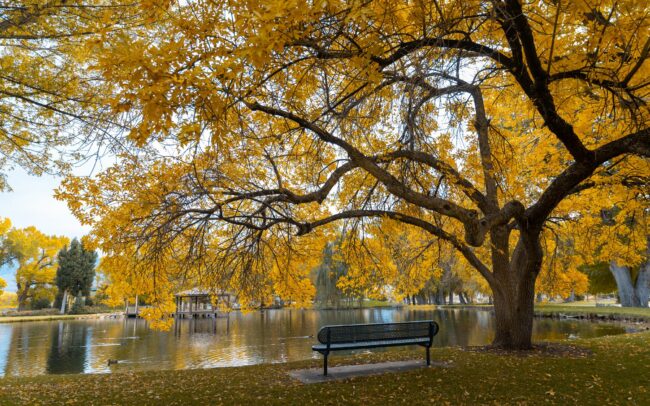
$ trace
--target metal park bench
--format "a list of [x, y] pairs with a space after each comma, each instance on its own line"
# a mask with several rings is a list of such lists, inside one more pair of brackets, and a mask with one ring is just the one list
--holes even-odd
[[436, 322], [429, 320], [427, 321], [418, 321], [394, 323], [362, 324], [336, 325], [324, 326], [319, 331], [317, 337], [320, 344], [312, 346], [312, 350], [319, 352], [324, 356], [324, 375], [327, 376], [328, 356], [331, 351], [363, 349], [395, 346], [418, 345], [426, 347], [426, 365], [430, 365], [430, 350], [433, 338], [440, 328]]

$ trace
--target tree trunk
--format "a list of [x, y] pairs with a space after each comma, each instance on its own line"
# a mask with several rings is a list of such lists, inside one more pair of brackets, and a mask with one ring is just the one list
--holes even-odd
[[618, 266], [613, 259], [610, 263], [610, 270], [614, 277], [617, 285], [620, 302], [622, 307], [638, 307], [641, 305], [634, 288], [629, 269], [624, 266]]
[[467, 303], [464, 296], [463, 297], [463, 292], [461, 292], [460, 291], [459, 296], [460, 303], [464, 305], [467, 304]]
[[63, 296], [61, 304], [60, 314], [65, 314], [66, 307], [68, 295], [68, 293], [67, 289], [63, 291]]
[[74, 306], [78, 308], [81, 307], [83, 307], [84, 303], [84, 298], [81, 294], [81, 292], [80, 292], [75, 296], [74, 297]]
[[576, 300], [575, 293], [572, 289], [571, 292], [569, 296], [566, 300], [566, 302], [574, 302]]
[[502, 230], [495, 230], [491, 235], [494, 246], [492, 250], [493, 273], [494, 277], [491, 284], [494, 300], [496, 331], [493, 346], [507, 349], [524, 350], [532, 348], [532, 333], [534, 312], [535, 290], [535, 282], [541, 268], [542, 257], [543, 253], [539, 240], [539, 233], [534, 232], [522, 233], [510, 259], [508, 257], [508, 234]]
[[453, 292], [451, 291], [450, 290], [449, 295], [448, 304], [452, 305], [454, 304], [453, 297]]
[[446, 304], [444, 292], [441, 287], [436, 293], [437, 298], [437, 302], [436, 304], [440, 305], [444, 305]]
[[530, 349], [532, 346], [532, 329], [534, 310], [534, 280], [530, 281], [520, 281], [518, 291], [513, 290], [510, 284], [503, 284], [498, 288], [494, 290], [494, 306], [496, 322], [496, 333], [493, 345], [497, 347], [501, 347], [511, 349]]
[[640, 267], [636, 282], [635, 293], [640, 307], [648, 307], [649, 302], [650, 286], [650, 258]]
[[21, 290], [21, 285], [19, 282], [17, 285], [18, 294], [17, 298], [18, 306], [18, 311], [22, 311], [25, 310], [26, 304], [26, 302], [29, 296], [29, 292], [30, 284], [26, 285], [22, 291]]

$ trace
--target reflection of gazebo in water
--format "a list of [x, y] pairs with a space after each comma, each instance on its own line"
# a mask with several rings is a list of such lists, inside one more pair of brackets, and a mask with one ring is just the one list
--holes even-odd
[[236, 302], [236, 296], [227, 292], [213, 292], [208, 290], [197, 288], [181, 292], [175, 294], [176, 302], [176, 310], [175, 317], [189, 318], [204, 317], [216, 317], [219, 309], [212, 304], [212, 298], [216, 298], [216, 303], [224, 303], [228, 308]]

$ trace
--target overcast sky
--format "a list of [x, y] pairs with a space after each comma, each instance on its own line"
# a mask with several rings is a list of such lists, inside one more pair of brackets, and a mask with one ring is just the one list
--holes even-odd
[[[13, 190], [12, 192], [0, 193], [0, 217], [8, 217], [14, 227], [21, 228], [33, 225], [46, 234], [63, 235], [71, 239], [75, 237], [79, 238], [89, 232], [89, 228], [81, 225], [68, 209], [66, 203], [57, 200], [53, 197], [55, 189], [59, 186], [60, 178], [47, 175], [39, 177], [31, 176], [20, 168], [8, 174], [8, 181]], [[13, 269], [5, 268], [0, 269], [0, 276], [7, 281], [7, 291], [16, 291]]]

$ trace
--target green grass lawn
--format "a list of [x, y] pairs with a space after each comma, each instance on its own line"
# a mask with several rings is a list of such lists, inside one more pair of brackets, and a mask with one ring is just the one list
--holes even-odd
[[[583, 404], [650, 404], [650, 331], [632, 334], [569, 342], [593, 352], [586, 356], [552, 356], [533, 353], [526, 356], [467, 351], [459, 348], [439, 348], [432, 351], [433, 360], [449, 362], [449, 368], [435, 367], [400, 373], [350, 379], [344, 381], [305, 385], [289, 377], [286, 372], [293, 369], [322, 366], [319, 359], [294, 363], [197, 370], [163, 371], [94, 375], [42, 376], [31, 378], [0, 378], [0, 404], [153, 404], [176, 405], [207, 404], [287, 405], [332, 404], [386, 405], [399, 404]], [[422, 349], [406, 350], [398, 352], [367, 354], [352, 357], [332, 356], [331, 365], [363, 363], [402, 359], [422, 358]]]
[[536, 305], [535, 308], [536, 312], [542, 314], [564, 314], [579, 315], [612, 316], [618, 316], [622, 318], [634, 318], [650, 320], [650, 308], [629, 308], [609, 306], [605, 307], [587, 306], [583, 305], [565, 304], [543, 304], [541, 305]]

